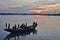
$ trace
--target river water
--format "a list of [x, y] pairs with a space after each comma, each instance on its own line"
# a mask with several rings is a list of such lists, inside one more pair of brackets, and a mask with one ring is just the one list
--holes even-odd
[[[0, 40], [60, 40], [60, 16], [47, 16], [33, 15], [0, 15]], [[32, 25], [33, 22], [37, 22], [38, 24], [37, 28], [36, 26], [36, 31], [35, 32], [25, 33], [20, 33], [19, 35], [15, 34], [17, 35], [12, 34], [12, 37], [9, 32], [4, 31], [5, 25], [6, 22], [11, 24], [11, 27], [16, 24], [16, 25], [20, 24], [20, 26], [23, 22], [24, 24], [27, 23], [27, 25]]]

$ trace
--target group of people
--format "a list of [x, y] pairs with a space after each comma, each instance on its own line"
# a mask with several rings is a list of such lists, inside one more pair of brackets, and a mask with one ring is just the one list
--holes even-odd
[[[27, 23], [25, 25], [24, 23], [20, 25], [18, 23], [18, 27], [16, 24], [12, 27], [13, 29], [20, 28], [28, 28]], [[9, 22], [7, 26], [7, 22], [6, 24], [6, 28], [9, 29], [10, 29], [10, 24]], [[33, 25], [31, 26], [37, 26], [37, 22], [33, 22]]]
[[[5, 27], [9, 29], [10, 28], [10, 23], [7, 25], [7, 22], [6, 24]], [[8, 27], [7, 27], [8, 26]]]
[[[22, 28], [27, 27], [27, 22], [26, 24], [22, 24], [20, 27], [19, 23], [17, 27], [16, 24], [11, 28], [16, 29], [18, 26], [18, 28]], [[10, 23], [7, 24], [7, 22], [5, 26], [7, 29], [10, 29]]]

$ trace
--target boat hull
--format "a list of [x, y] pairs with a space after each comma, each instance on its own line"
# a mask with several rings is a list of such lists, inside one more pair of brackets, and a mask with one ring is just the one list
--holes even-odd
[[12, 29], [4, 29], [5, 31], [13, 33], [22, 32], [26, 32], [31, 31], [36, 29], [34, 29], [24, 30], [20, 30]]

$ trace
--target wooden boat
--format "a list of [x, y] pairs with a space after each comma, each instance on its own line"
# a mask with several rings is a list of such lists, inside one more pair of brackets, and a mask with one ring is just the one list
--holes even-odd
[[[9, 39], [13, 38], [17, 40], [19, 39], [27, 36], [28, 35], [34, 34], [33, 35], [37, 34], [37, 30], [33, 30], [31, 31], [25, 32], [15, 33], [11, 33], [7, 35], [4, 39], [5, 40], [11, 40]], [[16, 38], [17, 36], [17, 39]]]
[[34, 23], [30, 26], [25, 26], [27, 25], [22, 26], [19, 28], [12, 28], [4, 29], [5, 31], [13, 33], [16, 32], [25, 32], [35, 30], [35, 29], [37, 25], [37, 23], [36, 22], [32, 22]]

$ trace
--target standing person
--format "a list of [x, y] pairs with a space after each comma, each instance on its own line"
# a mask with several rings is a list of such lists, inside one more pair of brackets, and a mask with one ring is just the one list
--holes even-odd
[[8, 25], [8, 29], [10, 29], [10, 22]]
[[26, 21], [26, 25], [27, 27], [27, 23]]
[[15, 30], [16, 28], [16, 23], [15, 25]]
[[19, 25], [18, 23], [18, 27], [19, 29]]
[[6, 24], [5, 26], [7, 29], [7, 23], [4, 24]]

